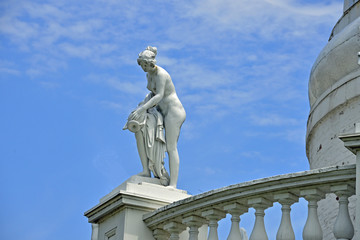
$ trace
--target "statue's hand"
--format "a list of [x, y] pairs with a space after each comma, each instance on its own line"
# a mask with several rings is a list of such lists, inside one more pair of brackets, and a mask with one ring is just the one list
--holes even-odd
[[137, 109], [130, 114], [129, 119], [137, 120], [138, 121], [141, 117], [145, 111], [142, 107], [141, 107]]

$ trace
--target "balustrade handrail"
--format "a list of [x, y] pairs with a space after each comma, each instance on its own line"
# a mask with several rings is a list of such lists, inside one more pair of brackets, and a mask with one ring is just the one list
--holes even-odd
[[345, 166], [335, 166], [281, 175], [274, 176], [236, 184], [202, 193], [173, 203], [160, 208], [143, 216], [143, 220], [150, 229], [154, 229], [171, 221], [176, 220], [188, 215], [201, 215], [201, 211], [208, 209], [222, 209], [222, 206], [233, 203], [238, 203], [250, 209], [247, 200], [253, 198], [260, 197], [271, 202], [278, 202], [274, 198], [274, 194], [281, 193], [290, 193], [300, 198], [300, 191], [310, 188], [312, 189], [316, 188], [323, 193], [330, 193], [330, 187], [339, 184], [348, 184], [353, 187], [355, 186], [356, 176], [356, 169], [355, 165], [347, 165]]

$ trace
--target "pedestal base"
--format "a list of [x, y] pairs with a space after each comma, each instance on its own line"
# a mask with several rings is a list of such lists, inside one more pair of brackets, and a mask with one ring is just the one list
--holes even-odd
[[[93, 229], [92, 240], [139, 240], [143, 239], [150, 240], [154, 239], [151, 230], [147, 228], [142, 219], [144, 214], [155, 210], [171, 203], [191, 196], [185, 191], [168, 187], [161, 186], [158, 179], [137, 176], [133, 176], [116, 188], [110, 193], [100, 199], [100, 203], [88, 211], [84, 214], [93, 225]], [[181, 239], [187, 239], [187, 236], [181, 236]]]

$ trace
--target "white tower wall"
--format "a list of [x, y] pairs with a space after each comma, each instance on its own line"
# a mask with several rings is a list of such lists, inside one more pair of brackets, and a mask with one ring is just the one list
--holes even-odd
[[[360, 122], [360, 68], [358, 64], [358, 52], [360, 52], [360, 0], [344, 0], [344, 14], [340, 19], [334, 28], [329, 41], [319, 55], [312, 68], [309, 83], [309, 97], [311, 109], [308, 120], [306, 142], [306, 149], [307, 155], [311, 169], [335, 165], [341, 165], [354, 164], [356, 160], [354, 155], [344, 147], [344, 143], [337, 136], [355, 132], [355, 123]], [[337, 215], [338, 204], [334, 195], [330, 195], [324, 200], [319, 203], [319, 218], [323, 229], [324, 239], [335, 239], [332, 233], [332, 229]], [[350, 209], [352, 220], [355, 213], [353, 200], [351, 202]]]

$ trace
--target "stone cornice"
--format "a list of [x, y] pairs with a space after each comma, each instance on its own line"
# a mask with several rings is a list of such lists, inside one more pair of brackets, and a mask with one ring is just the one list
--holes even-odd
[[355, 171], [355, 165], [348, 165], [346, 166], [335, 166], [301, 172], [275, 176], [237, 184], [214, 190], [184, 199], [162, 207], [155, 211], [144, 215], [144, 220], [148, 227], [152, 228], [171, 219], [185, 215], [191, 212], [195, 212], [209, 207], [220, 206], [230, 202], [245, 200], [254, 197], [261, 196], [271, 201], [275, 201], [272, 194], [283, 192], [289, 192], [296, 196], [300, 196], [300, 190], [310, 187], [316, 187], [325, 193], [330, 192], [331, 185], [341, 182], [354, 185], [356, 176]]

